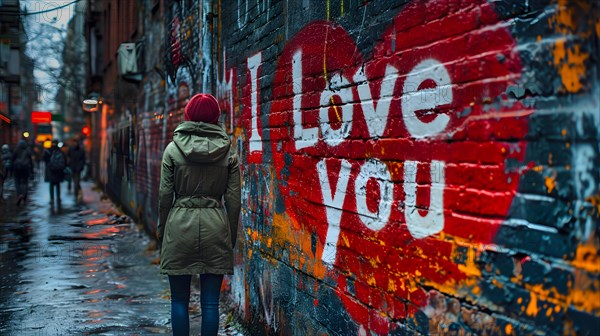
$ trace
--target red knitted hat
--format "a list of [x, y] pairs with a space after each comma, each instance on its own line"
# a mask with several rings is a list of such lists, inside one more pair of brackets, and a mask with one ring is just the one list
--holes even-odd
[[215, 97], [209, 94], [197, 94], [192, 97], [188, 103], [185, 108], [184, 114], [185, 120], [189, 121], [210, 123], [213, 124], [217, 124], [221, 112], [217, 101]]

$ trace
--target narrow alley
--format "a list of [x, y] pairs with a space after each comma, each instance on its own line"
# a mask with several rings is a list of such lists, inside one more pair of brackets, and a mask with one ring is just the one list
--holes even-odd
[[[600, 0], [237, 0], [0, 0], [0, 184], [8, 176], [0, 209], [0, 335], [129, 335], [186, 334], [190, 318], [192, 334], [271, 336], [556, 335], [600, 335]], [[16, 205], [32, 163], [48, 163], [48, 176], [37, 175], [26, 205]], [[76, 203], [63, 178], [83, 179], [84, 200]], [[48, 183], [62, 183], [62, 207], [52, 209]], [[188, 280], [195, 280], [188, 303]]]
[[[0, 261], [2, 265], [0, 301], [3, 305], [0, 314], [0, 335], [145, 335], [170, 333], [170, 295], [166, 276], [160, 275], [156, 263], [158, 254], [151, 239], [137, 225], [124, 215], [89, 182], [82, 183], [84, 198], [81, 204], [76, 203], [72, 194], [67, 191], [67, 183], [63, 183], [61, 209], [53, 209], [50, 205], [46, 183], [37, 181], [31, 183], [30, 200], [24, 207], [15, 206], [14, 185], [10, 182], [6, 184], [5, 199], [0, 205]], [[229, 318], [227, 308], [222, 301], [221, 314], [221, 335], [243, 335], [239, 328], [226, 323]], [[192, 297], [190, 312], [192, 330], [198, 330], [201, 318], [198, 303], [199, 296], [197, 292]]]

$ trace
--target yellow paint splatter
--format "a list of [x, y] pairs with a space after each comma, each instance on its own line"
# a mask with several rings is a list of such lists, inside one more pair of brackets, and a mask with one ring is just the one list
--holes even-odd
[[580, 91], [583, 87], [581, 81], [585, 76], [586, 70], [584, 62], [590, 56], [586, 53], [581, 51], [579, 45], [575, 45], [567, 50], [565, 48], [565, 40], [561, 39], [556, 42], [554, 54], [554, 63], [558, 68], [563, 84], [567, 91], [574, 93]]
[[[593, 32], [591, 28], [585, 31], [577, 30], [582, 24], [578, 18], [581, 13], [589, 9], [587, 5], [583, 2], [578, 2], [579, 8], [573, 7], [573, 4], [567, 0], [559, 0], [556, 14], [548, 20], [549, 25], [558, 33], [565, 37], [556, 41], [554, 48], [554, 64], [561, 77], [562, 83], [565, 89], [569, 92], [577, 92], [583, 88], [582, 79], [586, 76], [585, 62], [590, 56], [586, 53], [581, 51], [579, 45], [575, 44], [569, 47], [564, 46], [569, 37], [576, 34], [580, 35], [583, 39], [589, 38]], [[588, 22], [588, 27], [592, 27], [592, 22]]]
[[371, 277], [367, 278], [367, 284], [371, 286], [376, 287], [376, 281], [374, 277], [373, 276], [369, 276]]
[[598, 254], [597, 246], [594, 246], [594, 244], [580, 244], [577, 248], [575, 258], [572, 263], [576, 267], [591, 273], [600, 273], [600, 258]]
[[530, 292], [530, 301], [526, 311], [526, 315], [534, 317], [538, 315], [539, 309], [537, 305], [537, 298], [536, 293], [532, 292]]
[[600, 215], [600, 194], [598, 195], [593, 195], [589, 197], [586, 198], [585, 201], [591, 203], [596, 209], [597, 216]]
[[568, 7], [568, 0], [558, 0], [558, 9], [557, 13], [555, 17], [555, 24], [556, 30], [563, 34], [567, 34], [573, 31], [577, 28], [574, 19], [573, 21], [573, 16], [572, 9]]
[[406, 284], [404, 280], [402, 279], [400, 279], [400, 289], [401, 287], [402, 291], [406, 291]]
[[598, 288], [600, 285], [600, 281], [591, 279], [582, 272], [576, 272], [576, 283], [569, 293], [566, 304], [574, 306], [582, 310], [590, 312], [597, 312], [600, 307], [600, 292], [594, 289], [589, 288]]
[[340, 236], [342, 239], [342, 241], [345, 247], [349, 247], [350, 245], [349, 240], [346, 234], [341, 234]]
[[543, 171], [544, 167], [540, 165], [536, 166], [531, 169], [536, 172], [541, 173]]
[[313, 255], [313, 250], [312, 233], [302, 229], [302, 226], [293, 219], [283, 214], [275, 214], [273, 218], [273, 232], [272, 237], [274, 245], [285, 247], [289, 252], [290, 263], [298, 263], [303, 265], [305, 271], [313, 275], [318, 278], [323, 278], [327, 269], [321, 260], [322, 254], [324, 248], [323, 244], [317, 241], [315, 254]]
[[511, 324], [507, 324], [505, 327], [505, 332], [507, 335], [511, 335], [513, 331], [513, 328]]
[[336, 115], [337, 120], [335, 121], [337, 122], [341, 122], [342, 120], [341, 114], [340, 113], [339, 108], [335, 103], [333, 95], [331, 98], [330, 96], [330, 104], [332, 105]]
[[397, 289], [397, 288], [396, 284], [394, 280], [390, 278], [388, 282], [388, 292], [392, 293], [396, 291]]
[[549, 193], [551, 193], [554, 189], [556, 185], [555, 176], [549, 176], [545, 177], [545, 184]]
[[549, 317], [553, 314], [553, 310], [552, 308], [548, 308], [546, 312], [546, 316]]
[[567, 129], [562, 129], [561, 134], [564, 136], [568, 135], [567, 134]]
[[[569, 290], [569, 294], [560, 294], [556, 287], [546, 288], [541, 284], [531, 285], [525, 284], [525, 289], [529, 291], [531, 296], [531, 300], [527, 308], [527, 314], [534, 317], [540, 310], [537, 304], [538, 299], [553, 304], [555, 307], [548, 307], [558, 313], [562, 310], [566, 310], [570, 307], [575, 307], [578, 309], [589, 312], [597, 312], [600, 308], [600, 293], [596, 288], [600, 288], [600, 281], [589, 277], [588, 274], [598, 273], [595, 270], [586, 271], [576, 269], [574, 273], [574, 280], [567, 283]], [[520, 297], [516, 302], [522, 305], [523, 301]], [[522, 311], [525, 311], [524, 306]]]

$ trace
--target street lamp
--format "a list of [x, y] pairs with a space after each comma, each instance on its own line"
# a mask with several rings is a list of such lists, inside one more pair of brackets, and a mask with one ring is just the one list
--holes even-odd
[[[94, 140], [92, 136], [92, 132], [95, 128], [95, 124], [94, 119], [98, 117], [95, 112], [99, 111], [100, 107], [103, 103], [102, 98], [100, 94], [96, 92], [91, 92], [88, 97], [82, 101], [82, 109], [86, 112], [86, 117], [87, 121], [86, 125], [81, 129], [82, 137], [83, 135], [82, 142], [83, 146], [88, 158], [90, 158], [89, 153], [93, 150], [94, 146]], [[97, 175], [93, 172], [98, 168], [90, 162], [86, 162], [86, 179]]]
[[83, 100], [83, 104], [82, 107], [84, 111], [89, 112], [94, 112], [98, 111], [99, 105], [102, 104], [102, 98], [101, 98], [99, 93], [93, 92], [92, 92], [88, 98]]
[[84, 111], [89, 112], [95, 112], [99, 109], [98, 108], [99, 101], [95, 99], [85, 99], [84, 101], [83, 99], [83, 103], [82, 107]]

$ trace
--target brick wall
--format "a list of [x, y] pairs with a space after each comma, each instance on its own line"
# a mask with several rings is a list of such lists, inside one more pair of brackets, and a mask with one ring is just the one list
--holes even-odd
[[[243, 210], [235, 273], [229, 283], [231, 296], [242, 319], [255, 334], [312, 335], [465, 334], [594, 334], [600, 322], [599, 218], [600, 214], [599, 128], [600, 124], [598, 55], [600, 28], [598, 4], [581, 1], [485, 1], [481, 0], [377, 1], [257, 1], [216, 1], [209, 5], [193, 1], [165, 1], [164, 61], [166, 101], [152, 109], [144, 104], [148, 122], [134, 124], [137, 135], [131, 171], [146, 182], [123, 188], [130, 194], [156, 193], [160, 156], [190, 94], [203, 91], [215, 93], [221, 101], [224, 125], [235, 140], [243, 163]], [[147, 210], [146, 221], [153, 223], [154, 210]], [[152, 87], [149, 83], [143, 94], [148, 97]]]

